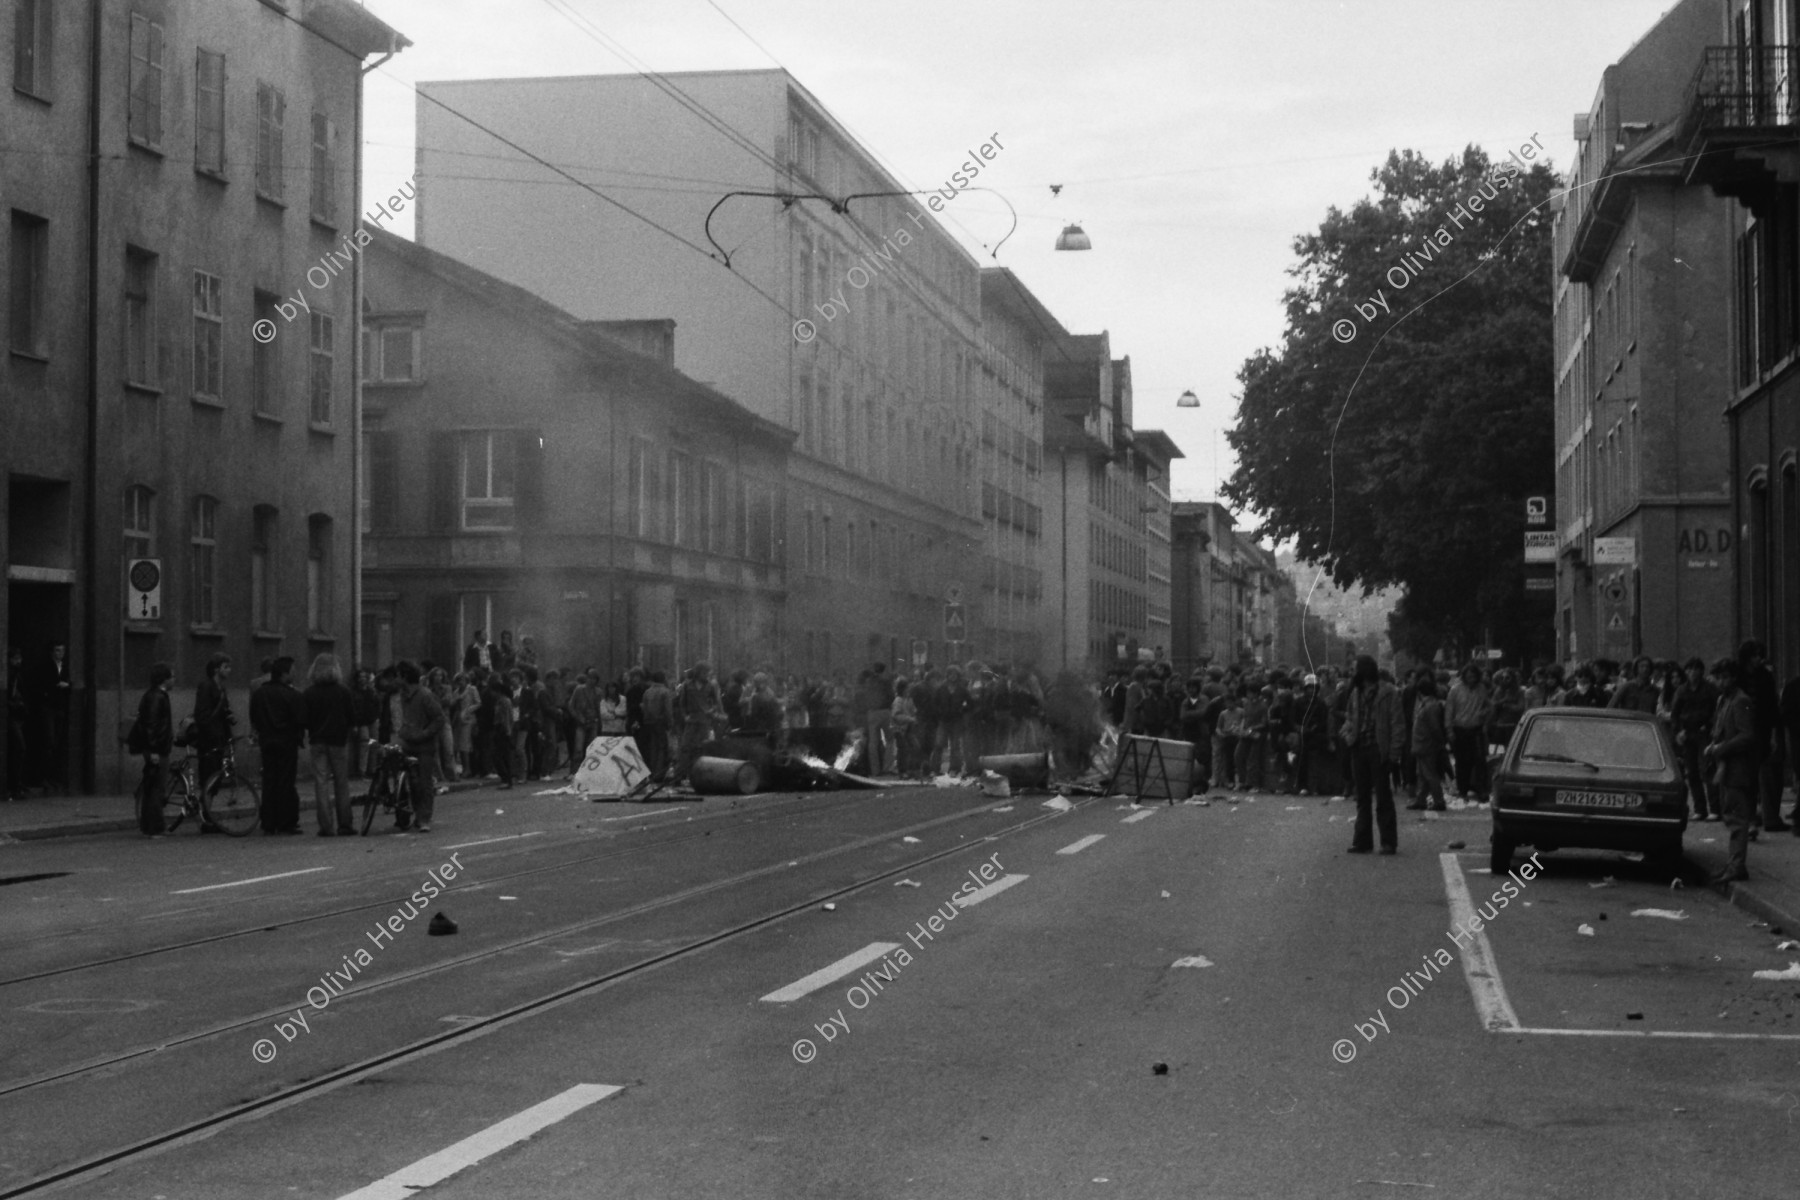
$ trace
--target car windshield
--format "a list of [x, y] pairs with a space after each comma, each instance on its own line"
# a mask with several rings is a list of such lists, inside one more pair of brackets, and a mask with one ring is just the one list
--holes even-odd
[[1521, 751], [1522, 758], [1560, 762], [1581, 762], [1603, 769], [1661, 770], [1666, 766], [1663, 751], [1655, 726], [1645, 722], [1577, 716], [1546, 716], [1533, 721]]

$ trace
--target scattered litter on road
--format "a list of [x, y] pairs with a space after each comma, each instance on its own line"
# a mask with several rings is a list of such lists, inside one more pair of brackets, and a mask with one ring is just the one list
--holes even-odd
[[1299, 811], [1303, 810], [1304, 806], [1298, 805], [1291, 805], [1289, 806], [1285, 806], [1284, 811]]
[[1588, 924], [1584, 923], [1578, 926], [1578, 934], [1585, 936], [1595, 936], [1596, 932], [1594, 928]]
[[1210, 805], [1210, 801], [1203, 798], [1191, 798], [1182, 802], [1186, 805], [1206, 807]]
[[836, 907], [834, 903], [827, 902], [820, 905], [823, 911], [831, 912], [835, 911]]
[[979, 786], [984, 795], [996, 798], [1008, 798], [1013, 795], [1011, 786], [1007, 779], [992, 771], [983, 771]]
[[502, 895], [497, 897], [500, 901], [515, 901], [518, 897], [509, 895]]
[[1013, 806], [1000, 806], [996, 807], [991, 811], [998, 812], [1009, 812], [1013, 811]]
[[1628, 1012], [1625, 1017], [1629, 1020], [1643, 1020], [1645, 1015], [1641, 1012]]
[[455, 934], [458, 930], [458, 925], [443, 912], [439, 912], [432, 919], [427, 928], [428, 936], [445, 936]]
[[1791, 962], [1788, 968], [1784, 970], [1759, 970], [1754, 973], [1754, 978], [1759, 980], [1780, 981], [1800, 981], [1800, 962]]
[[1593, 889], [1608, 888], [1616, 886], [1612, 877], [1608, 877], [1602, 881], [1590, 883], [1588, 886]]
[[923, 885], [910, 879], [902, 879], [895, 882], [894, 886], [904, 886], [918, 888]]
[[1677, 890], [1685, 887], [1684, 882], [1678, 877], [1671, 879], [1670, 890]]
[[1160, 893], [1161, 898], [1167, 899], [1171, 897], [1171, 893], [1166, 890], [1162, 890]]
[[1604, 921], [1608, 919], [1606, 913], [1603, 912], [1598, 915], [1598, 920]]
[[1454, 840], [1447, 843], [1447, 848], [1451, 850], [1461, 850], [1466, 848], [1466, 843], [1461, 840]]
[[1687, 915], [1684, 910], [1673, 910], [1654, 908], [1632, 910], [1631, 916], [1636, 917], [1648, 917], [1675, 920], [1684, 920], [1688, 919]]
[[495, 815], [503, 815], [504, 811], [503, 809], [495, 809]]
[[1776, 948], [1778, 951], [1782, 951], [1794, 949], [1800, 949], [1800, 942], [1790, 940], [1779, 943]]
[[1206, 968], [1215, 965], [1209, 960], [1200, 954], [1179, 959], [1172, 964], [1172, 968]]
[[1154, 1075], [1163, 1076], [1167, 1075], [1169, 1072], [1168, 1064], [1161, 1062], [1157, 1062], [1152, 1065], [1152, 1071]]
[[1062, 796], [1055, 796], [1043, 802], [1042, 807], [1058, 811], [1073, 810], [1074, 804]]
[[912, 836], [903, 836], [903, 843], [917, 844], [920, 843], [920, 839]]

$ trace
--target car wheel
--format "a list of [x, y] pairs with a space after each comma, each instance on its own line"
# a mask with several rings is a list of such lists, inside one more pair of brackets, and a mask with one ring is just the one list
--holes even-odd
[[1685, 862], [1680, 842], [1665, 844], [1649, 848], [1645, 854], [1645, 864], [1659, 871], [1679, 872]]
[[1490, 869], [1492, 874], [1498, 876], [1507, 874], [1510, 869], [1515, 847], [1513, 842], [1503, 837], [1496, 831], [1492, 836], [1491, 846]]

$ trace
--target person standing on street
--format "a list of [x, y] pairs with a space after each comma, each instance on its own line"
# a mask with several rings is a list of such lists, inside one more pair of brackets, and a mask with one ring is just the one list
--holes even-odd
[[282, 655], [271, 662], [268, 680], [253, 692], [250, 704], [250, 718], [262, 755], [262, 827], [264, 834], [299, 834], [299, 803], [296, 784], [298, 753], [307, 726], [304, 699], [289, 683], [294, 659]]
[[1791, 827], [1780, 816], [1780, 803], [1784, 781], [1782, 743], [1779, 734], [1779, 695], [1775, 676], [1767, 664], [1767, 649], [1760, 640], [1748, 639], [1741, 644], [1738, 655], [1741, 688], [1751, 703], [1755, 722], [1753, 750], [1756, 760], [1757, 784], [1752, 794], [1760, 799], [1760, 813], [1754, 820], [1770, 833], [1786, 831]]
[[1705, 663], [1695, 656], [1685, 664], [1686, 679], [1677, 690], [1672, 704], [1671, 723], [1696, 820], [1703, 821], [1722, 817], [1718, 788], [1709, 777], [1702, 763], [1702, 752], [1709, 742], [1719, 699], [1718, 691], [1707, 681]]
[[1371, 655], [1357, 657], [1341, 737], [1350, 750], [1357, 809], [1350, 853], [1369, 853], [1373, 848], [1371, 834], [1371, 798], [1374, 802], [1374, 823], [1379, 832], [1381, 854], [1390, 855], [1397, 853], [1397, 825], [1389, 767], [1400, 759], [1401, 741], [1405, 738], [1398, 689], [1380, 678], [1379, 666]]
[[1418, 780], [1414, 799], [1406, 806], [1410, 810], [1446, 811], [1441, 768], [1448, 744], [1443, 702], [1438, 698], [1436, 682], [1427, 673], [1421, 672], [1414, 684], [1416, 695], [1414, 716], [1410, 739], [1412, 756]]
[[1321, 693], [1319, 675], [1310, 673], [1303, 677], [1301, 691], [1295, 696], [1291, 706], [1293, 714], [1292, 720], [1298, 740], [1295, 758], [1295, 778], [1297, 794], [1304, 796], [1314, 794], [1322, 767], [1329, 759], [1331, 752], [1329, 733], [1329, 702]]
[[1456, 784], [1459, 797], [1465, 800], [1480, 800], [1487, 792], [1487, 728], [1494, 714], [1490, 692], [1482, 679], [1480, 669], [1471, 663], [1463, 668], [1457, 683], [1453, 685], [1446, 703], [1446, 719], [1449, 726], [1455, 762]]
[[642, 718], [637, 736], [639, 747], [652, 778], [660, 779], [669, 768], [670, 732], [674, 717], [673, 694], [667, 685], [665, 672], [657, 670], [649, 673], [648, 684], [642, 699]]
[[165, 765], [172, 748], [174, 733], [168, 687], [173, 677], [173, 670], [167, 663], [157, 662], [151, 669], [148, 688], [140, 700], [137, 719], [132, 729], [130, 748], [143, 756], [144, 766], [137, 795], [139, 828], [146, 836], [159, 837], [166, 833], [163, 815]]
[[1741, 661], [1724, 657], [1714, 664], [1712, 677], [1721, 694], [1712, 730], [1712, 739], [1703, 752], [1703, 761], [1713, 772], [1720, 791], [1722, 817], [1729, 832], [1729, 855], [1726, 867], [1712, 878], [1713, 884], [1747, 880], [1747, 846], [1750, 839], [1760, 761], [1756, 753], [1756, 721], [1753, 703], [1741, 688]]
[[895, 754], [893, 731], [894, 685], [888, 675], [885, 662], [877, 661], [871, 665], [868, 687], [868, 706], [865, 714], [867, 745], [868, 769], [871, 777], [884, 777], [893, 773]]
[[309, 686], [303, 696], [307, 739], [313, 783], [317, 837], [355, 835], [349, 784], [349, 754], [352, 732], [357, 723], [357, 699], [343, 681], [342, 667], [336, 655], [328, 652], [317, 655], [309, 672]]
[[[1797, 788], [1800, 788], [1800, 673], [1796, 673], [1784, 686], [1779, 698], [1779, 709], [1782, 725], [1776, 736], [1786, 736], [1786, 761], [1788, 769], [1796, 778]], [[1800, 802], [1788, 818], [1794, 836], [1800, 837]]]
[[1607, 707], [1634, 710], [1654, 715], [1657, 707], [1657, 690], [1653, 685], [1654, 659], [1646, 654], [1634, 660], [1631, 677], [1618, 685], [1612, 694]]
[[463, 657], [463, 670], [469, 674], [479, 669], [490, 670], [494, 668], [493, 657], [485, 630], [479, 629], [474, 632], [471, 644], [466, 648]]
[[400, 742], [407, 755], [416, 759], [413, 775], [414, 830], [421, 834], [430, 832], [435, 798], [433, 764], [437, 756], [436, 749], [447, 719], [441, 704], [430, 690], [422, 685], [420, 668], [410, 661], [402, 661], [397, 667], [401, 685], [401, 718], [398, 732]]
[[[234, 665], [229, 655], [219, 651], [210, 657], [205, 668], [205, 676], [196, 689], [192, 743], [198, 758], [198, 779], [203, 787], [222, 769], [224, 747], [230, 742], [237, 717], [232, 711], [227, 685]], [[225, 832], [222, 827], [211, 821], [202, 821], [202, 834], [217, 834]]]
[[34, 777], [29, 769], [30, 741], [27, 731], [30, 712], [22, 652], [16, 647], [8, 647], [6, 680], [7, 708], [7, 736], [8, 740], [6, 794], [8, 800], [23, 799], [28, 786], [34, 782]]
[[37, 682], [35, 703], [38, 719], [38, 748], [42, 764], [41, 774], [45, 786], [67, 791], [68, 751], [68, 734], [73, 683], [65, 644], [58, 642], [51, 645]]
[[488, 734], [488, 759], [499, 781], [500, 789], [509, 789], [513, 786], [514, 772], [513, 744], [515, 718], [511, 690], [506, 679], [495, 673], [489, 681], [483, 709], [488, 713], [486, 723]]

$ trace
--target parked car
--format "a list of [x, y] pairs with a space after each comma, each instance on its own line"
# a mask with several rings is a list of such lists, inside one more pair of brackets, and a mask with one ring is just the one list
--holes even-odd
[[1492, 778], [1492, 871], [1497, 875], [1508, 871], [1516, 847], [1529, 844], [1541, 852], [1573, 847], [1639, 851], [1668, 865], [1678, 861], [1689, 808], [1671, 734], [1654, 716], [1633, 710], [1554, 707], [1526, 712]]

